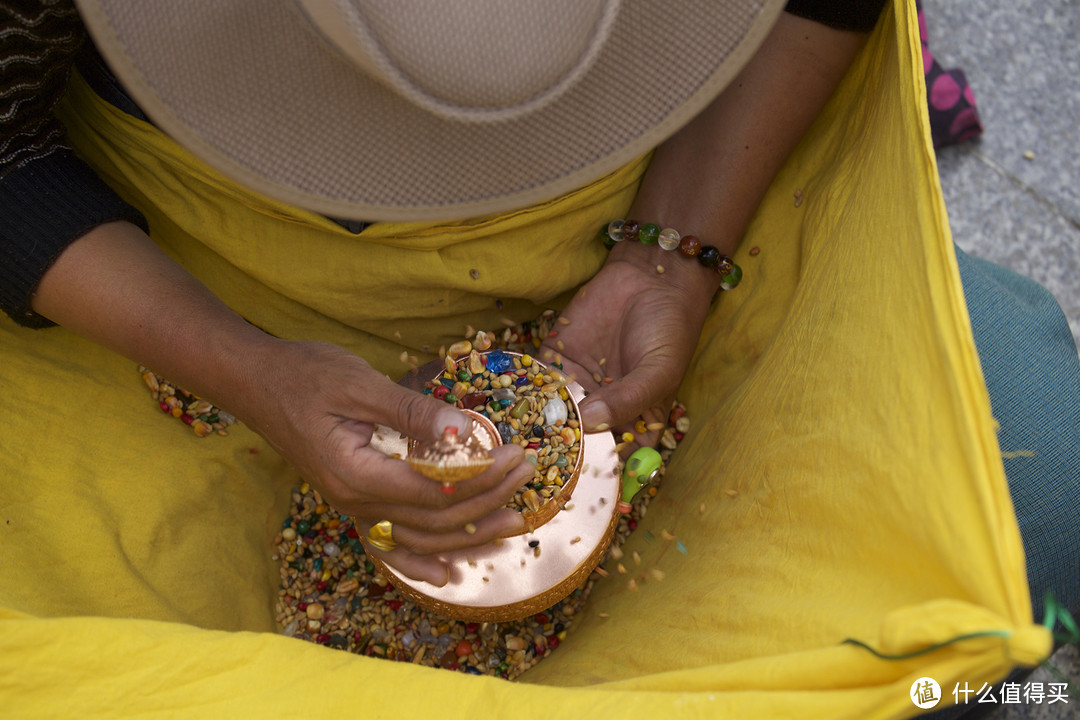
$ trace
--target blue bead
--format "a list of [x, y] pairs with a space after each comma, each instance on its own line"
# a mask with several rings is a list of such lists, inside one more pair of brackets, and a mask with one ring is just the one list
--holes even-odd
[[512, 357], [508, 355], [501, 350], [493, 350], [487, 356], [486, 366], [488, 371], [494, 374], [498, 374], [507, 371], [513, 367], [513, 361]]

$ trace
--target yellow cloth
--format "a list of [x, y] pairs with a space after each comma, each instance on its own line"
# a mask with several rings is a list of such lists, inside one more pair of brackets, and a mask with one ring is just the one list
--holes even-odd
[[[466, 718], [524, 713], [559, 716], [881, 718], [913, 715], [910, 685], [924, 675], [939, 681], [947, 704], [955, 682], [979, 686], [1049, 654], [1050, 635], [1032, 622], [1022, 551], [952, 250], [929, 137], [915, 11], [911, 2], [890, 6], [843, 86], [775, 182], [736, 259], [747, 271], [741, 288], [720, 297], [682, 391], [694, 425], [666, 475], [665, 485], [627, 548], [666, 576], [630, 591], [621, 575], [603, 582], [559, 649], [516, 684], [356, 656], [273, 635], [277, 574], [270, 538], [285, 516], [293, 473], [247, 428], [201, 440], [154, 408], [133, 364], [59, 329], [36, 333], [0, 320], [0, 707], [11, 717], [276, 717], [329, 712], [367, 716]], [[463, 336], [465, 326], [498, 328], [501, 316], [520, 320], [561, 301], [603, 263], [595, 229], [627, 208], [644, 160], [565, 198], [507, 216], [449, 225], [379, 224], [354, 237], [327, 220], [253, 196], [208, 170], [147, 126], [127, 118], [76, 86], [65, 114], [76, 146], [122, 193], [147, 211], [155, 239], [248, 319], [283, 337], [326, 339], [356, 350], [392, 376], [403, 370], [397, 355]], [[856, 638], [885, 653], [902, 654], [975, 632], [998, 632], [903, 661], [884, 660], [842, 640]], [[687, 552], [661, 539], [664, 528], [680, 538]]]

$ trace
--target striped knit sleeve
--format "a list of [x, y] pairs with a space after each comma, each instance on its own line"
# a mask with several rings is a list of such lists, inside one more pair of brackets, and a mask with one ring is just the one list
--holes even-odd
[[66, 247], [95, 226], [111, 220], [126, 219], [145, 227], [145, 221], [139, 212], [124, 202], [65, 144], [63, 127], [51, 112], [62, 95], [75, 56], [85, 40], [85, 32], [71, 0], [0, 0], [0, 308], [19, 324], [41, 328], [53, 324], [30, 310], [30, 301], [42, 276]]

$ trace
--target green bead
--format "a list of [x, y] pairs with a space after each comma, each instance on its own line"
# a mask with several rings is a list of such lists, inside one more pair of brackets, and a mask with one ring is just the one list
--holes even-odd
[[725, 290], [730, 290], [736, 287], [741, 282], [743, 275], [741, 267], [737, 265], [734, 265], [732, 270], [726, 275], [721, 278], [721, 289]]
[[452, 404], [456, 403], [458, 400], [457, 396], [452, 393], [447, 393], [444, 397], [444, 401], [447, 403]]
[[638, 234], [638, 238], [642, 244], [656, 244], [658, 240], [661, 229], [659, 226], [653, 223], [646, 223], [640, 227]]
[[529, 401], [522, 397], [513, 408], [510, 413], [512, 417], [519, 420], [527, 414], [529, 410]]
[[300, 521], [297, 525], [296, 529], [298, 533], [302, 535], [307, 533], [310, 529], [310, 524], [306, 521]]
[[458, 370], [457, 377], [460, 381], [468, 381], [472, 379], [472, 375], [470, 371], [466, 369]]

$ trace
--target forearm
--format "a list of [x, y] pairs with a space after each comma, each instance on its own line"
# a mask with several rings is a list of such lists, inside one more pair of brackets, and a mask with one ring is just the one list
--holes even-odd
[[192, 392], [209, 399], [232, 412], [241, 415], [247, 410], [244, 399], [257, 381], [257, 358], [269, 351], [274, 339], [243, 320], [153, 243], [141, 229], [124, 221], [102, 224], [70, 245], [44, 275], [32, 300], [33, 310], [78, 334], [159, 372]]
[[[732, 255], [776, 174], [831, 96], [863, 42], [866, 34], [839, 30], [785, 13], [781, 17], [760, 49], [732, 84], [690, 123], [657, 149], [629, 215], [640, 223], [651, 222], [699, 237], [703, 244], [715, 246], [725, 255]], [[661, 263], [673, 281], [691, 285], [697, 294], [709, 298], [719, 287], [720, 277], [654, 246], [620, 244], [613, 249], [612, 258], [654, 266]]]

